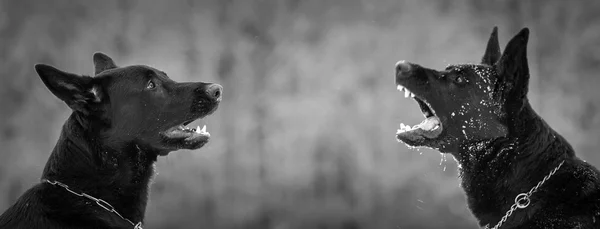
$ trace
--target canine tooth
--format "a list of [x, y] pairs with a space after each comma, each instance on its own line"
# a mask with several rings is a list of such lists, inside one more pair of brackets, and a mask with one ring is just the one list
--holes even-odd
[[206, 126], [205, 124], [201, 130], [201, 132], [206, 133]]
[[201, 133], [201, 130], [199, 126], [197, 126], [195, 130], [196, 133]]
[[405, 89], [405, 98], [408, 98], [411, 93], [408, 89]]
[[435, 130], [439, 128], [439, 125], [437, 125], [431, 130]]
[[414, 98], [416, 96], [412, 93], [410, 93], [410, 97]]
[[404, 87], [400, 85], [397, 85], [397, 90], [402, 91], [404, 90]]

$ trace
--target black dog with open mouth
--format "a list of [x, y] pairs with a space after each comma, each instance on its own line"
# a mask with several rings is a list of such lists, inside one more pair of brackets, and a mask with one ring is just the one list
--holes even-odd
[[596, 168], [576, 157], [571, 145], [545, 122], [532, 108], [527, 98], [529, 72], [526, 54], [529, 30], [524, 28], [508, 43], [503, 53], [500, 52], [496, 28], [494, 28], [481, 63], [452, 65], [441, 71], [430, 69], [404, 61], [396, 63], [396, 85], [406, 98], [413, 98], [417, 103], [426, 119], [420, 125], [410, 126], [401, 123], [396, 138], [410, 147], [428, 147], [453, 155], [459, 164], [461, 184], [466, 194], [469, 207], [482, 226], [497, 228], [600, 228], [600, 174]]
[[35, 68], [43, 82], [52, 93], [67, 104], [73, 111], [63, 126], [60, 136], [42, 174], [42, 182], [29, 189], [8, 209], [0, 217], [0, 228], [141, 228], [147, 202], [150, 180], [154, 173], [154, 165], [158, 157], [180, 149], [199, 149], [211, 139], [205, 127], [185, 127], [191, 123], [213, 113], [222, 99], [222, 87], [217, 84], [198, 82], [181, 83], [171, 80], [166, 73], [148, 66], [140, 65], [117, 67], [111, 58], [101, 53], [94, 54], [95, 76], [91, 77], [64, 72], [48, 65], [38, 64]]

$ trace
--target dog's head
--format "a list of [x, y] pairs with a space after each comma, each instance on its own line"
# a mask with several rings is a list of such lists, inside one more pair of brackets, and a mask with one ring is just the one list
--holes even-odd
[[140, 65], [117, 67], [111, 58], [101, 53], [95, 53], [93, 57], [95, 66], [95, 77], [78, 75], [62, 71], [47, 65], [39, 64], [34, 67], [44, 83], [52, 93], [67, 104], [74, 112], [76, 117], [83, 127], [89, 138], [94, 138], [100, 141], [105, 145], [117, 148], [127, 144], [133, 143], [155, 152], [160, 155], [165, 155], [169, 152], [180, 149], [198, 149], [207, 143], [210, 137], [205, 127], [188, 128], [187, 125], [210, 114], [216, 110], [222, 98], [222, 87], [217, 84], [198, 82], [181, 83], [171, 80], [166, 73], [151, 67]]
[[507, 135], [511, 127], [509, 122], [522, 108], [526, 102], [526, 96], [528, 88], [529, 74], [526, 52], [529, 32], [527, 28], [522, 29], [508, 44], [501, 55], [497, 35], [497, 28], [494, 28], [487, 44], [487, 48], [480, 64], [467, 64], [451, 65], [441, 71], [430, 69], [404, 61], [399, 61], [396, 65], [396, 73], [395, 78], [398, 89], [404, 92], [405, 97], [415, 99], [426, 119], [420, 124], [411, 127], [401, 123], [397, 135], [397, 139], [410, 146], [421, 146], [434, 148], [444, 152], [456, 152], [460, 145], [470, 142], [478, 142], [502, 137]]

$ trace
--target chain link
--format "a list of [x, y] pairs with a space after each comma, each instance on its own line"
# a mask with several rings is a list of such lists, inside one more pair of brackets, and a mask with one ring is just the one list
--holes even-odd
[[[563, 164], [564, 160], [548, 174], [535, 186], [526, 193], [521, 193], [515, 197], [515, 202], [496, 225], [490, 229], [496, 229], [501, 227], [513, 213], [516, 209], [522, 209], [528, 207], [530, 203], [530, 199], [531, 195], [537, 191], [546, 181], [558, 171]], [[99, 206], [107, 211], [115, 214], [132, 225], [136, 229], [143, 229], [140, 221], [136, 224], [129, 220], [125, 218], [114, 209], [114, 207], [107, 202], [101, 199], [96, 198], [85, 193], [79, 193], [74, 191], [70, 189], [68, 185], [62, 183], [57, 181], [52, 181], [45, 179], [41, 180], [53, 185], [57, 185], [64, 188], [64, 189], [73, 194], [78, 196], [87, 198], [95, 202]], [[488, 224], [483, 228], [489, 229]]]
[[[531, 201], [530, 200], [531, 195], [537, 191], [546, 181], [558, 171], [563, 164], [564, 160], [548, 174], [545, 177], [526, 193], [521, 193], [516, 196], [515, 202], [496, 225], [493, 227], [491, 229], [499, 229], [506, 221], [510, 217], [514, 211], [518, 209], [522, 209], [528, 207]], [[490, 229], [487, 225], [483, 229]]]
[[131, 221], [123, 216], [115, 210], [113, 206], [107, 202], [101, 199], [96, 198], [83, 192], [79, 193], [80, 192], [76, 192], [69, 188], [69, 186], [58, 181], [51, 181], [46, 179], [42, 179], [42, 181], [48, 183], [52, 185], [57, 185], [63, 188], [67, 191], [77, 196], [84, 197], [89, 199], [93, 201], [99, 206], [106, 210], [107, 211], [115, 214], [132, 225], [134, 229], [144, 229], [142, 228], [142, 224], [143, 223], [139, 222], [135, 224]]

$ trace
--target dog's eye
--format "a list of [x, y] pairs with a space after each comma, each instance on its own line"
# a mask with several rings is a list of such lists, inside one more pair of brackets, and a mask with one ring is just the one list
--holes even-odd
[[146, 89], [154, 89], [155, 87], [155, 83], [153, 81], [149, 81], [146, 87]]
[[462, 84], [466, 83], [466, 80], [464, 76], [458, 75], [460, 76], [458, 76], [453, 80], [458, 84]]

